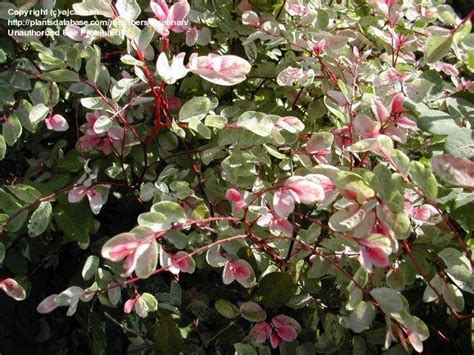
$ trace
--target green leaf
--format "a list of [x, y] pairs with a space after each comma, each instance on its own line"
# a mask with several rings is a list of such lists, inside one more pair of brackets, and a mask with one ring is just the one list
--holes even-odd
[[105, 115], [103, 115], [98, 118], [95, 122], [93, 128], [95, 133], [100, 134], [107, 132], [112, 126], [113, 122], [112, 123], [112, 119]]
[[2, 134], [0, 134], [0, 160], [3, 160], [6, 154], [6, 143], [4, 138]]
[[202, 120], [208, 113], [211, 107], [211, 100], [206, 97], [196, 97], [184, 103], [179, 112], [179, 121], [184, 122], [189, 122], [193, 118], [198, 120]]
[[0, 264], [2, 263], [5, 257], [5, 247], [2, 242], [1, 244], [0, 242]]
[[273, 130], [275, 126], [274, 122], [268, 118], [266, 114], [259, 112], [250, 111], [246, 112], [239, 116], [237, 123], [238, 125], [243, 127], [259, 136], [263, 137], [267, 137], [271, 135]]
[[206, 139], [210, 139], [212, 133], [210, 129], [204, 125], [197, 117], [193, 117], [188, 120], [189, 124], [188, 126], [191, 130], [195, 131], [202, 137]]
[[76, 82], [80, 81], [80, 77], [79, 76], [76, 72], [66, 69], [60, 69], [48, 72], [47, 72], [43, 74], [43, 79], [46, 80], [54, 82]]
[[413, 180], [416, 185], [421, 188], [421, 189], [429, 198], [434, 199], [437, 197], [438, 191], [438, 187], [436, 179], [432, 172], [423, 165], [423, 164], [413, 160], [410, 164], [409, 175]]
[[285, 305], [293, 296], [295, 291], [295, 287], [292, 279], [290, 275], [286, 273], [278, 272], [273, 272], [264, 276], [260, 283], [259, 282], [258, 292], [261, 297], [262, 302], [267, 305], [271, 307], [281, 307]]
[[147, 213], [143, 213], [138, 216], [137, 221], [138, 225], [148, 227], [155, 231], [164, 230], [169, 228], [170, 224], [167, 219], [167, 218], [164, 214], [155, 212], [145, 212]]
[[393, 268], [389, 270], [389, 271], [386, 275], [386, 280], [387, 284], [390, 288], [395, 290], [398, 291], [403, 291], [405, 288], [406, 284], [406, 280], [404, 270], [400, 267], [396, 267], [398, 268]]
[[84, 0], [80, 3], [76, 3], [72, 5], [76, 15], [81, 16], [92, 16], [101, 15], [105, 17], [112, 18], [113, 16], [111, 1], [109, 0]]
[[444, 58], [446, 54], [448, 54], [451, 48], [453, 41], [453, 37], [451, 36], [446, 37], [440, 36], [430, 36], [426, 44], [425, 54], [424, 56], [427, 63], [433, 63], [438, 61]]
[[472, 272], [472, 267], [468, 258], [459, 251], [453, 248], [445, 248], [438, 254], [439, 256], [447, 266], [446, 272], [448, 275], [457, 286], [464, 291], [471, 293], [474, 293], [474, 276]]
[[76, 204], [59, 204], [55, 208], [54, 215], [54, 219], [57, 224], [59, 229], [64, 233], [64, 240], [68, 242], [72, 241], [79, 242], [87, 242], [89, 239], [89, 234], [92, 233], [94, 225], [94, 220], [91, 213], [90, 208], [86, 205], [84, 200], [83, 202]]
[[376, 314], [376, 309], [372, 303], [363, 301], [358, 304], [356, 308], [352, 311], [349, 317], [350, 327], [353, 332], [359, 333], [367, 329], [375, 318]]
[[50, 201], [43, 201], [34, 212], [31, 217], [28, 224], [28, 232], [30, 237], [36, 237], [44, 233], [48, 226], [51, 220], [52, 216], [52, 207]]
[[94, 255], [91, 255], [87, 258], [81, 273], [84, 280], [88, 281], [89, 280], [94, 276], [98, 268], [100, 261], [98, 257]]
[[444, 112], [435, 110], [429, 110], [421, 113], [417, 120], [417, 124], [420, 129], [426, 132], [439, 135], [447, 135], [451, 132], [455, 132], [462, 128], [458, 126], [450, 115]]
[[27, 203], [31, 203], [35, 201], [41, 197], [41, 193], [35, 188], [29, 185], [23, 184], [15, 184], [17, 185], [7, 186], [9, 192], [12, 194], [17, 198], [22, 201]]
[[171, 321], [164, 321], [159, 324], [156, 331], [155, 336], [155, 349], [158, 354], [163, 355], [174, 355], [179, 353], [182, 349], [183, 341], [180, 331], [175, 323]]
[[264, 321], [267, 317], [266, 311], [262, 309], [257, 303], [253, 302], [245, 302], [247, 303], [243, 303], [240, 307], [240, 312], [243, 318], [244, 318], [249, 321], [254, 322], [260, 322]]
[[158, 308], [158, 302], [154, 296], [151, 294], [146, 292], [142, 294], [141, 297], [145, 302], [148, 308], [148, 312], [152, 312], [157, 310]]
[[232, 319], [236, 318], [240, 315], [239, 308], [238, 308], [234, 305], [228, 301], [223, 299], [220, 299], [215, 302], [215, 307], [218, 313], [225, 317], [225, 318]]
[[2, 64], [6, 62], [7, 58], [7, 57], [3, 49], [0, 49], [0, 64]]
[[158, 245], [156, 240], [152, 240], [148, 248], [138, 257], [136, 266], [135, 270], [135, 274], [140, 278], [145, 279], [152, 275], [155, 270], [157, 266], [158, 260]]
[[389, 288], [381, 287], [383, 288], [376, 288], [370, 291], [371, 296], [376, 300], [383, 311], [387, 314], [396, 314], [400, 312], [403, 308], [403, 304], [402, 299], [399, 293]]
[[6, 122], [2, 124], [2, 131], [6, 144], [11, 146], [12, 145], [16, 142], [21, 135], [22, 133], [22, 127], [20, 122], [18, 118], [15, 114], [13, 114], [8, 117]]
[[39, 105], [34, 106], [30, 112], [29, 115], [29, 119], [31, 124], [34, 125], [38, 124], [40, 122], [45, 119], [49, 112], [49, 108], [43, 104], [37, 104]]
[[10, 214], [16, 211], [22, 207], [15, 199], [11, 194], [9, 194], [2, 189], [0, 189], [0, 210]]
[[474, 158], [474, 130], [466, 128], [462, 128], [452, 134], [449, 134], [446, 140], [444, 148], [447, 153], [459, 157], [470, 158]]
[[151, 207], [151, 211], [162, 214], [165, 216], [168, 223], [185, 223], [188, 219], [184, 210], [178, 203], [169, 201], [162, 201], [155, 204]]

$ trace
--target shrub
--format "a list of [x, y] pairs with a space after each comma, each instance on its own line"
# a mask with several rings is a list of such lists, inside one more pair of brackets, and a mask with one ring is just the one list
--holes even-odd
[[[469, 352], [469, 330], [474, 287], [472, 270], [474, 165], [474, 84], [469, 80], [474, 70], [474, 51], [471, 16], [460, 19], [450, 6], [437, 1], [358, 0], [282, 1], [179, 0], [172, 4], [134, 0], [85, 0], [71, 4], [67, 1], [0, 3], [3, 33], [0, 44], [0, 104], [2, 108], [0, 216], [1, 289], [12, 299], [2, 298], [2, 352], [94, 353], [117, 352], [270, 354], [272, 348], [287, 354], [341, 353], [422, 352], [425, 340], [439, 352], [437, 337], [452, 351]], [[35, 34], [18, 32], [28, 19], [38, 21]]]

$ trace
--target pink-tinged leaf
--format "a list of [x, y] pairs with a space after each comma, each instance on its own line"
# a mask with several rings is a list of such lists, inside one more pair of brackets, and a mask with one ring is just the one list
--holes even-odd
[[286, 342], [290, 342], [294, 341], [297, 337], [297, 333], [295, 329], [292, 327], [288, 325], [283, 325], [277, 329], [277, 333], [280, 338], [284, 341]]
[[451, 64], [439, 61], [432, 64], [431, 65], [435, 70], [439, 72], [440, 71], [444, 72], [446, 75], [453, 76], [458, 76], [459, 74], [459, 72], [457, 68]]
[[137, 298], [135, 297], [126, 301], [124, 305], [123, 311], [127, 314], [131, 313], [132, 309], [133, 309], [136, 302], [137, 302]]
[[345, 106], [348, 104], [348, 100], [346, 98], [342, 93], [343, 92], [333, 90], [329, 90], [327, 93], [328, 96], [334, 100], [341, 106]]
[[269, 227], [270, 232], [274, 235], [279, 236], [292, 236], [293, 232], [293, 225], [287, 219], [283, 218], [274, 218], [270, 224]]
[[277, 84], [281, 86], [291, 86], [296, 82], [303, 78], [304, 74], [302, 69], [300, 68], [295, 68], [290, 66], [281, 71], [277, 77]]
[[291, 133], [298, 133], [304, 130], [304, 125], [298, 118], [291, 116], [286, 116], [281, 119], [277, 122], [275, 126], [279, 128], [283, 129]]
[[150, 7], [156, 17], [159, 21], [165, 21], [167, 18], [169, 9], [168, 6], [164, 0], [156, 0], [158, 1], [154, 1], [150, 2]]
[[180, 271], [180, 270], [179, 266], [175, 263], [174, 264], [173, 259], [171, 255], [162, 249], [161, 248], [160, 257], [160, 263], [162, 267], [173, 274], [178, 275]]
[[442, 217], [440, 215], [438, 210], [434, 206], [429, 204], [418, 206], [412, 206], [408, 209], [408, 213], [411, 218], [415, 219], [421, 223], [419, 224], [432, 224], [430, 225], [436, 224], [442, 221]]
[[379, 122], [373, 120], [368, 116], [364, 114], [357, 114], [353, 121], [354, 128], [360, 136], [364, 139], [375, 138], [379, 135], [381, 126]]
[[77, 186], [71, 189], [68, 194], [68, 202], [72, 203], [76, 203], [82, 200], [83, 197], [87, 194], [88, 188], [84, 186], [80, 185], [82, 186]]
[[391, 110], [392, 114], [399, 114], [403, 112], [404, 112], [403, 104], [404, 102], [404, 97], [403, 93], [397, 93], [393, 98], [391, 104]]
[[174, 84], [178, 80], [184, 78], [187, 74], [189, 70], [184, 66], [184, 61], [185, 53], [180, 53], [172, 58], [171, 67], [165, 53], [163, 52], [159, 55], [156, 66], [158, 74], [167, 84]]
[[391, 243], [389, 238], [383, 235], [379, 234], [372, 234], [365, 238], [358, 239], [361, 249], [359, 260], [362, 266], [366, 271], [371, 272], [372, 270], [372, 265], [379, 267], [385, 267], [389, 265], [389, 260], [388, 258], [392, 251], [391, 248]]
[[49, 130], [60, 131], [65, 131], [69, 128], [68, 124], [66, 120], [62, 115], [56, 114], [45, 119], [45, 122], [46, 126]]
[[2, 290], [10, 297], [18, 301], [23, 301], [26, 297], [26, 292], [22, 286], [15, 280], [11, 278], [7, 278], [0, 281], [0, 289], [4, 289]]
[[181, 272], [183, 272], [191, 274], [195, 271], [195, 263], [193, 258], [187, 253], [182, 251], [178, 251], [174, 256], [173, 258], [175, 261]]
[[379, 122], [383, 123], [387, 122], [390, 116], [390, 114], [382, 103], [382, 102], [377, 99], [373, 102], [372, 111], [373, 113], [376, 118]]
[[210, 54], [207, 56], [197, 56], [197, 54], [192, 54], [190, 60], [189, 67], [192, 72], [211, 82], [219, 85], [228, 86], [235, 85], [245, 80], [246, 76], [251, 71], [251, 65], [245, 60], [239, 57], [232, 55], [224, 55], [220, 56], [215, 54]]
[[319, 132], [312, 135], [308, 141], [305, 149], [307, 153], [312, 154], [322, 154], [322, 151], [325, 150], [325, 155], [328, 155], [330, 153], [330, 149], [334, 140], [333, 134], [326, 132]]
[[169, 35], [169, 31], [164, 22], [160, 21], [155, 18], [149, 18], [148, 21], [151, 27], [162, 37], [168, 37]]
[[137, 266], [138, 260], [144, 253], [146, 253], [150, 246], [150, 242], [143, 242], [138, 244], [137, 248], [134, 250], [132, 254], [126, 257], [123, 266], [124, 271], [121, 275], [121, 276], [126, 277], [130, 276], [133, 272]]
[[58, 306], [54, 301], [57, 295], [58, 294], [52, 294], [43, 300], [37, 307], [37, 312], [42, 314], [46, 314], [51, 312], [57, 308]]
[[84, 31], [79, 27], [75, 25], [69, 25], [67, 26], [66, 26], [63, 33], [68, 37], [75, 41], [80, 42], [87, 38], [85, 31]]
[[234, 202], [238, 202], [242, 200], [242, 196], [241, 194], [238, 190], [231, 188], [227, 190], [226, 194], [226, 198], [231, 201]]
[[301, 327], [299, 323], [293, 318], [285, 315], [280, 314], [272, 318], [272, 323], [276, 329], [277, 328], [284, 326], [291, 326], [298, 334], [301, 330]]
[[278, 216], [285, 218], [293, 212], [295, 205], [295, 203], [293, 195], [290, 191], [283, 188], [280, 188], [274, 195], [273, 202], [273, 206], [275, 211]]
[[112, 238], [105, 243], [102, 248], [101, 255], [106, 259], [116, 262], [121, 260], [130, 255], [134, 253], [139, 244], [136, 239], [135, 235], [128, 233], [122, 233]]
[[404, 116], [401, 116], [395, 120], [395, 124], [400, 127], [412, 130], [416, 130], [418, 129], [417, 125], [415, 121], [408, 118]]
[[185, 0], [184, 1], [180, 1], [171, 6], [167, 18], [167, 20], [170, 24], [167, 25], [169, 29], [173, 31], [178, 33], [183, 32], [188, 28], [187, 24], [185, 23], [185, 19], [189, 13], [190, 9], [190, 4]]
[[137, 259], [136, 265], [134, 270], [137, 277], [144, 279], [148, 278], [156, 269], [158, 261], [158, 245], [156, 240], [152, 240], [148, 243], [144, 243], [148, 246], [141, 254]]
[[261, 322], [254, 325], [249, 334], [252, 339], [257, 343], [262, 343], [266, 341], [270, 336], [272, 333], [272, 329], [270, 325], [265, 322]]
[[273, 333], [270, 336], [270, 343], [273, 349], [276, 349], [279, 345], [281, 342], [281, 340], [277, 334]]
[[423, 344], [419, 336], [414, 330], [414, 329], [407, 327], [406, 330], [410, 343], [413, 347], [418, 353], [422, 353], [423, 349]]
[[249, 301], [251, 302], [246, 302], [241, 305], [240, 308], [240, 312], [243, 318], [244, 318], [252, 322], [262, 322], [266, 319], [267, 315], [265, 311], [261, 306], [254, 302]]
[[323, 188], [319, 183], [310, 180], [300, 176], [294, 176], [287, 179], [284, 186], [289, 189], [297, 195], [301, 203], [306, 204], [310, 204], [314, 203], [318, 201], [322, 201], [325, 197]]
[[88, 189], [87, 194], [92, 213], [97, 215], [100, 211], [103, 205], [103, 198], [101, 194], [95, 187], [92, 187]]
[[235, 280], [245, 287], [250, 287], [255, 281], [255, 276], [252, 268], [249, 263], [243, 260], [239, 259], [234, 261], [229, 261], [225, 264], [223, 272], [223, 283], [227, 285], [231, 283]]
[[247, 25], [255, 27], [259, 27], [260, 25], [260, 20], [258, 16], [255, 12], [251, 11], [245, 11], [242, 15], [242, 23], [245, 25]]
[[454, 185], [470, 188], [474, 188], [474, 162], [471, 161], [465, 158], [456, 157], [447, 155], [441, 155], [434, 157], [431, 161], [431, 165], [434, 173], [439, 176], [443, 180]]

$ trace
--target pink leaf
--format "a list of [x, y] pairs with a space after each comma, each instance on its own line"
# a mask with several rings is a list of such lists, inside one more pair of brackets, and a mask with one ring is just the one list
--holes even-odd
[[403, 93], [397, 93], [393, 98], [391, 104], [391, 110], [392, 114], [398, 114], [404, 112], [403, 105], [404, 101], [404, 97]]
[[0, 282], [0, 289], [3, 289], [6, 294], [12, 298], [18, 301], [24, 300], [26, 297], [26, 293], [24, 289], [21, 285], [19, 285], [17, 281], [11, 278], [8, 278], [1, 281]]
[[134, 306], [137, 301], [137, 299], [135, 296], [134, 298], [127, 300], [124, 305], [123, 311], [127, 314], [131, 313], [132, 310]]
[[353, 121], [354, 128], [360, 136], [364, 139], [372, 138], [376, 138], [379, 134], [380, 130], [380, 123], [371, 119], [370, 117], [364, 114], [357, 114]]
[[274, 195], [273, 202], [273, 206], [275, 211], [278, 216], [282, 217], [286, 217], [292, 213], [294, 209], [295, 203], [294, 198], [291, 192], [287, 190], [283, 189], [279, 189]]
[[150, 5], [151, 9], [156, 17], [159, 21], [165, 21], [167, 18], [169, 9], [168, 6], [164, 0], [158, 0], [150, 2]]
[[67, 122], [64, 117], [58, 114], [49, 117], [45, 119], [45, 123], [47, 127], [49, 130], [60, 131], [66, 131], [69, 127]]
[[258, 343], [262, 343], [266, 341], [270, 336], [272, 332], [272, 328], [271, 327], [268, 323], [264, 322], [261, 322], [254, 325], [249, 334], [252, 339], [256, 342]]
[[38, 305], [36, 309], [38, 313], [45, 314], [51, 312], [57, 308], [58, 306], [54, 301], [55, 297], [56, 299], [57, 294], [52, 294], [46, 298]]

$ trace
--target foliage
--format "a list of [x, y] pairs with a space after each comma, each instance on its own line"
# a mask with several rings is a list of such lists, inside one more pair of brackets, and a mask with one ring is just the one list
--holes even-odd
[[[282, 1], [180, 0], [170, 4], [163, 0], [102, 0], [25, 2], [0, 2], [0, 102], [2, 127], [0, 137], [0, 250], [2, 302], [0, 352], [95, 353], [151, 352], [160, 354], [205, 353], [270, 354], [273, 348], [284, 354], [344, 353], [399, 353], [446, 348], [460, 353], [469, 351], [474, 285], [472, 269], [474, 184], [474, 82], [474, 39], [470, 14], [461, 20], [451, 7], [436, 0], [290, 0]], [[55, 9], [44, 18], [84, 20], [84, 26], [52, 22], [49, 33], [37, 36], [11, 35], [12, 19], [35, 18], [32, 9]]]

